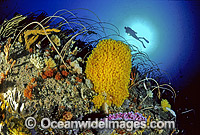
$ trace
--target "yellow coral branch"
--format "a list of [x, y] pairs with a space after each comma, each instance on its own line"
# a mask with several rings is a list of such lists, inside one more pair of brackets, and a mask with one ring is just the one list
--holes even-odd
[[32, 30], [26, 30], [24, 33], [24, 37], [26, 45], [26, 49], [29, 50], [30, 46], [38, 39], [39, 35], [43, 35], [50, 34], [53, 32], [60, 32], [60, 30], [56, 29], [52, 28], [54, 29], [46, 29], [46, 33], [45, 34], [44, 30], [36, 30], [38, 29]]

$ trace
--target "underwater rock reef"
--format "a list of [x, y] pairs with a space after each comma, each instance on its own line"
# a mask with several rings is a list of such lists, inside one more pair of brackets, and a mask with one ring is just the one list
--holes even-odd
[[[173, 120], [176, 124], [176, 114], [173, 110], [173, 101], [176, 97], [175, 90], [170, 86], [168, 82], [162, 82], [163, 73], [161, 73], [157, 65], [148, 58], [148, 55], [138, 50], [136, 46], [130, 44], [122, 37], [120, 41], [115, 39], [114, 35], [120, 37], [117, 29], [112, 28], [112, 25], [105, 27], [103, 22], [97, 18], [96, 20], [82, 18], [67, 10], [59, 10], [54, 15], [50, 16], [43, 12], [39, 13], [29, 13], [25, 15], [16, 14], [13, 18], [4, 21], [0, 26], [0, 71], [1, 75], [0, 80], [0, 134], [5, 135], [26, 135], [33, 134], [42, 135], [46, 134], [51, 135], [66, 135], [79, 134], [83, 135], [102, 134], [106, 135], [129, 134], [137, 135], [144, 134], [164, 134], [177, 134], [178, 130], [175, 124], [175, 128], [137, 128], [127, 131], [127, 127], [102, 129], [92, 128], [43, 128], [40, 123], [45, 117], [55, 122], [76, 121], [84, 121], [88, 120], [95, 121], [96, 117], [99, 121], [104, 121], [107, 117], [109, 121], [145, 121], [148, 127], [152, 121], [168, 121]], [[34, 118], [36, 122], [34, 128], [27, 127], [27, 118]], [[114, 34], [110, 35], [106, 34], [109, 29], [113, 29]], [[173, 98], [166, 99], [166, 95]]]

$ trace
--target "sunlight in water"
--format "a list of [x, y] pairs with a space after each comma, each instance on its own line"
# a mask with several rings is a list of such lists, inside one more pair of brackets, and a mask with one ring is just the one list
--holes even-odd
[[150, 55], [152, 53], [157, 50], [156, 49], [158, 44], [156, 41], [157, 41], [157, 36], [155, 28], [153, 28], [153, 26], [149, 23], [148, 22], [141, 19], [134, 19], [134, 21], [128, 21], [130, 22], [125, 25], [129, 27], [132, 29], [136, 32], [137, 32], [137, 36], [139, 37], [143, 37], [149, 41], [149, 43], [147, 43], [144, 39], [140, 39], [144, 44], [146, 47], [145, 49], [142, 44], [142, 43], [131, 36], [130, 37], [127, 33], [123, 32], [125, 33], [124, 36], [130, 44], [132, 44], [138, 47], [140, 50], [145, 52]]

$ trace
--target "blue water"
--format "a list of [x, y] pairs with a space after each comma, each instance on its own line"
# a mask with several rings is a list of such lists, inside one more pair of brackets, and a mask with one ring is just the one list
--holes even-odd
[[[3, 2], [1, 10], [2, 16], [5, 16], [12, 13], [17, 12], [21, 13], [21, 14], [38, 10], [42, 10], [46, 11], [49, 15], [53, 15], [57, 10], [62, 9], [68, 9], [85, 8], [89, 9], [94, 12], [102, 20], [100, 21], [109, 22], [117, 26], [120, 31], [120, 34], [126, 38], [130, 43], [135, 45], [148, 54], [151, 59], [152, 60], [158, 63], [161, 68], [166, 71], [172, 76], [174, 84], [181, 86], [188, 82], [188, 78], [193, 77], [197, 74], [199, 65], [198, 59], [199, 57], [198, 49], [199, 50], [198, 42], [199, 30], [199, 20], [197, 14], [198, 13], [196, 3], [187, 1], [147, 1], [123, 0], [123, 3], [121, 0], [99, 1], [89, 0], [85, 1], [81, 0], [69, 0], [49, 1], [41, 0], [27, 1], [23, 0], [19, 1], [12, 0]], [[141, 43], [125, 33], [124, 26], [128, 26], [135, 30], [138, 34], [138, 36], [144, 37], [150, 41], [150, 44], [145, 44], [148, 48], [143, 48]], [[94, 16], [92, 13], [81, 10], [76, 10], [79, 16], [89, 17]], [[180, 76], [185, 76], [179, 83]]]
[[[135, 45], [149, 55], [150, 59], [158, 63], [161, 69], [164, 70], [170, 74], [172, 78], [172, 85], [179, 91], [181, 96], [177, 100], [177, 104], [182, 105], [180, 112], [186, 108], [189, 109], [197, 107], [198, 103], [196, 94], [199, 89], [198, 85], [200, 80], [199, 78], [200, 72], [199, 70], [200, 66], [199, 58], [200, 58], [199, 48], [200, 28], [200, 14], [199, 16], [200, 3], [193, 1], [173, 1], [161, 0], [163, 1], [155, 0], [154, 1], [146, 0], [141, 1], [137, 0], [63, 0], [53, 1], [41, 0], [25, 1], [27, 0], [9, 1], [3, 1], [0, 5], [0, 11], [2, 18], [15, 12], [23, 13], [32, 12], [38, 10], [45, 10], [49, 15], [53, 15], [58, 9], [66, 9], [87, 8], [94, 12], [102, 21], [111, 23], [117, 26], [120, 31], [120, 34], [126, 38], [130, 43]], [[126, 34], [124, 28], [125, 26], [129, 26], [137, 32], [139, 37], [140, 36], [144, 37], [149, 40], [149, 44], [145, 43], [146, 48], [142, 47], [141, 43]], [[90, 12], [88, 12], [81, 10], [76, 11], [81, 16], [88, 17], [95, 16]], [[177, 110], [180, 107], [176, 107]]]

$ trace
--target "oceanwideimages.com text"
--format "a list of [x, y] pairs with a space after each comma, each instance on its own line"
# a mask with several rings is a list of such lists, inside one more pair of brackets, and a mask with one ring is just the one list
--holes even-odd
[[[52, 128], [53, 129], [78, 129], [76, 128], [84, 129], [88, 129], [92, 128], [97, 129], [125, 129], [128, 131], [132, 131], [136, 129], [143, 128], [141, 129], [148, 128], [160, 128], [158, 129], [167, 128], [171, 128], [171, 129], [175, 128], [175, 122], [173, 121], [152, 121], [147, 123], [147, 121], [125, 121], [119, 120], [121, 121], [115, 120], [115, 121], [113, 120], [111, 121], [106, 118], [103, 120], [98, 120], [97, 117], [95, 121], [91, 121], [90, 117], [87, 121], [52, 121], [48, 118], [43, 118], [40, 123], [41, 128], [46, 129]], [[30, 129], [33, 129], [36, 125], [36, 120], [32, 117], [28, 117], [25, 122], [26, 127]]]

